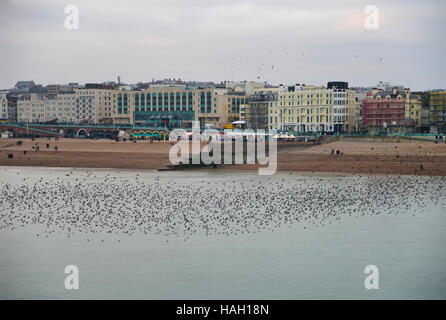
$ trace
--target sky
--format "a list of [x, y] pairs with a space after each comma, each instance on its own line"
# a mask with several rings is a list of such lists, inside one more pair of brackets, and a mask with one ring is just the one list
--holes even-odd
[[[33, 80], [44, 85], [61, 83], [117, 81], [117, 75], [126, 83], [147, 82], [156, 79], [172, 78], [201, 81], [241, 81], [245, 80], [266, 81], [272, 84], [304, 84], [325, 85], [329, 81], [348, 81], [351, 86], [374, 86], [381, 80], [420, 90], [446, 87], [446, 0], [305, 0], [125, 0], [0, 0], [0, 88], [10, 88], [19, 80]], [[69, 4], [78, 7], [79, 28], [70, 30], [65, 27], [65, 20], [71, 14], [64, 11]], [[378, 9], [379, 25], [377, 29], [366, 28], [364, 21], [370, 21], [370, 12], [364, 10], [372, 4]]]

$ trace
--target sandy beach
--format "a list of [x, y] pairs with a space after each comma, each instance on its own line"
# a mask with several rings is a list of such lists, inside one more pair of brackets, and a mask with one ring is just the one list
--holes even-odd
[[[401, 174], [446, 176], [446, 144], [437, 144], [430, 142], [381, 143], [363, 142], [339, 141], [326, 144], [310, 146], [306, 148], [298, 147], [286, 148], [278, 153], [278, 171], [285, 171], [356, 173], [377, 174]], [[34, 141], [27, 139], [0, 139], [0, 166], [35, 166], [58, 167], [108, 168], [153, 170], [164, 168], [170, 164], [169, 155], [171, 143], [167, 142], [156, 142], [150, 143], [146, 141], [128, 142], [117, 142], [109, 140], [62, 139], [58, 141], [41, 138]], [[244, 170], [257, 169], [258, 165], [222, 165], [215, 170]], [[17, 145], [18, 140], [22, 141], [22, 145]], [[342, 154], [336, 155], [337, 149]], [[333, 149], [336, 154], [330, 154]], [[39, 146], [39, 151], [34, 150]]]

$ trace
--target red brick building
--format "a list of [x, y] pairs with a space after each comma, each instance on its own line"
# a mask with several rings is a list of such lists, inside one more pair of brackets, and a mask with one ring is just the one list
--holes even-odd
[[363, 126], [371, 133], [398, 133], [413, 132], [416, 125], [416, 121], [410, 118], [406, 118], [406, 100], [409, 94], [404, 91], [394, 88], [390, 91], [382, 91], [369, 96], [363, 100], [363, 116], [362, 114]]

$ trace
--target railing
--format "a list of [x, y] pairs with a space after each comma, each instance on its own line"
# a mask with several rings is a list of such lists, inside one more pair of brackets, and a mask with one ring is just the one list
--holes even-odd
[[17, 124], [13, 126], [19, 128], [24, 129], [31, 130], [31, 131], [43, 133], [55, 135], [63, 135], [65, 134], [61, 134], [57, 131], [54, 131], [46, 130], [38, 128], [30, 127], [25, 124], [26, 125], [21, 125]]
[[427, 136], [425, 137], [432, 136], [437, 136], [442, 134], [427, 133], [423, 133], [403, 132], [390, 133], [388, 132], [377, 132], [373, 134], [365, 132], [366, 133], [338, 133], [335, 135], [340, 136], [348, 136], [369, 137], [390, 136], [408, 137]]
[[168, 130], [170, 128], [162, 127], [139, 126], [124, 124], [60, 124], [38, 123], [25, 123], [21, 122], [15, 123], [7, 123], [1, 122], [0, 126], [25, 127], [33, 128], [36, 127], [42, 127], [65, 128], [95, 128], [99, 129], [103, 128], [110, 129], [125, 129], [146, 130]]
[[[57, 131], [45, 130], [44, 127], [53, 128], [79, 128], [102, 129], [118, 129], [141, 130], [150, 130], [169, 131], [173, 129], [177, 129], [191, 131], [191, 128], [172, 128], [160, 127], [138, 126], [122, 124], [121, 125], [115, 124], [56, 124], [34, 123], [30, 124], [24, 123], [12, 123], [0, 122], [0, 126], [6, 126], [15, 127], [23, 129], [27, 129], [34, 131], [51, 134], [61, 134]], [[336, 132], [332, 134], [319, 132], [303, 132], [288, 130], [278, 130], [277, 135], [285, 134], [297, 136], [303, 136], [319, 138], [323, 136], [333, 137], [340, 136], [376, 137], [379, 136], [397, 136], [408, 137], [412, 136], [416, 137], [446, 135], [439, 133], [424, 133], [402, 132], [393, 133], [383, 132], [370, 133], [368, 132]], [[219, 132], [225, 132], [222, 128]]]

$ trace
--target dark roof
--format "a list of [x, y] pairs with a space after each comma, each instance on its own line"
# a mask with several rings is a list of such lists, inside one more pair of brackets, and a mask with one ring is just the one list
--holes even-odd
[[[396, 91], [396, 94], [393, 93], [393, 90], [388, 90], [386, 91], [378, 92], [374, 94], [373, 98], [382, 97], [380, 98], [385, 98], [388, 96], [393, 99], [394, 98], [398, 98], [396, 97], [401, 96], [402, 99], [406, 99], [407, 97], [407, 95], [405, 91], [399, 90]], [[417, 95], [410, 93], [408, 97], [410, 99], [419, 99], [421, 98]]]
[[15, 86], [17, 88], [29, 88], [35, 86], [35, 85], [34, 81], [30, 80], [32, 81], [18, 81]]
[[395, 95], [392, 90], [389, 91], [384, 91], [375, 93], [374, 98], [378, 97], [385, 98], [388, 96], [390, 96], [390, 98], [396, 98], [399, 96], [401, 96], [403, 99], [406, 98], [406, 94], [404, 91], [398, 90], [397, 90]]

